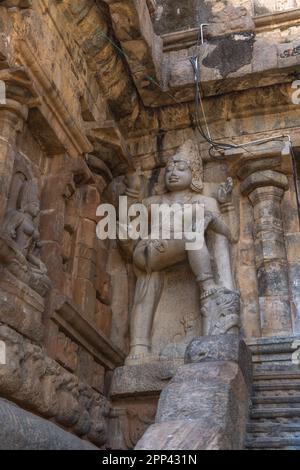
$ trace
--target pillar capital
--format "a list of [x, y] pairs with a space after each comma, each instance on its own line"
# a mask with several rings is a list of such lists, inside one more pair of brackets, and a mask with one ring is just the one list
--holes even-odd
[[230, 168], [230, 174], [238, 177], [243, 182], [250, 176], [255, 173], [263, 173], [267, 171], [272, 171], [284, 174], [292, 174], [293, 170], [290, 152], [290, 144], [288, 140], [281, 140], [279, 141], [272, 141], [258, 145], [258, 144], [246, 146], [242, 148], [237, 148], [226, 150], [224, 156]]
[[[258, 171], [251, 174], [244, 179], [241, 184], [241, 192], [245, 195], [250, 195], [254, 191], [259, 188], [275, 188], [280, 191], [270, 191], [275, 194], [276, 193], [283, 193], [289, 188], [288, 179], [286, 175], [277, 171], [271, 170], [264, 170], [262, 171]], [[266, 191], [262, 191], [263, 194]]]
[[26, 121], [28, 116], [28, 107], [25, 105], [16, 100], [7, 98], [5, 103], [1, 104], [0, 105], [0, 116], [10, 113], [14, 114], [20, 119]]
[[22, 66], [0, 70], [0, 81], [2, 85], [4, 96], [2, 98], [0, 106], [0, 110], [7, 111], [14, 113], [22, 120], [27, 120], [28, 108], [29, 108], [36, 104], [38, 100], [38, 96], [32, 81]]
[[15, 137], [16, 132], [22, 131], [24, 123], [27, 121], [28, 115], [28, 107], [22, 104], [17, 101], [10, 99], [6, 99], [6, 104], [0, 104], [0, 139], [9, 142], [13, 144]]

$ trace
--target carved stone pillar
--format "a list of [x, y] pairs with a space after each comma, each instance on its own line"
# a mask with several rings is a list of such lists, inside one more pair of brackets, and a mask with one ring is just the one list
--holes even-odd
[[248, 195], [254, 210], [254, 221], [253, 232], [255, 247], [255, 261], [257, 270], [258, 288], [262, 336], [281, 336], [291, 334], [292, 330], [289, 289], [287, 256], [283, 228], [281, 204], [284, 193], [288, 188], [288, 179], [283, 173], [271, 170], [255, 171], [246, 178], [241, 185], [242, 194]]
[[0, 71], [0, 80], [5, 83], [5, 103], [0, 105], [0, 185], [1, 189], [0, 196], [0, 220], [4, 215], [11, 181], [14, 162], [15, 148], [17, 133], [23, 129], [23, 125], [28, 116], [28, 107], [32, 106], [36, 100], [37, 96], [32, 83], [28, 77], [24, 69], [20, 68], [5, 69]]
[[7, 203], [8, 195], [10, 187], [14, 163], [14, 159], [15, 149], [14, 149], [17, 133], [22, 129], [23, 123], [27, 118], [28, 111], [26, 107], [14, 100], [7, 99], [6, 104], [4, 105], [0, 105], [0, 185], [1, 189], [0, 198], [0, 220], [4, 215], [5, 210]]

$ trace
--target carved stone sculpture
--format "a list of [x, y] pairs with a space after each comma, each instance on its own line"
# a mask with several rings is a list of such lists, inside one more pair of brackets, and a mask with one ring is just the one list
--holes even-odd
[[[95, 391], [89, 386], [79, 381], [77, 377], [67, 371], [55, 361], [47, 356], [42, 348], [33, 344], [7, 326], [0, 326], [0, 339], [6, 344], [7, 360], [7, 366], [0, 366], [0, 393], [18, 403], [23, 407], [44, 418], [50, 419], [78, 435], [92, 442], [99, 447], [103, 446], [107, 438], [107, 426], [106, 421], [109, 410], [109, 404], [106, 398]], [[29, 428], [29, 433], [33, 432]]]
[[51, 285], [50, 281], [47, 275], [47, 269], [45, 265], [37, 256], [37, 252], [40, 247], [40, 236], [38, 228], [38, 216], [40, 212], [40, 204], [37, 184], [35, 180], [25, 180], [21, 187], [15, 208], [9, 209], [5, 216], [1, 230], [0, 249], [0, 261], [5, 264], [9, 272], [23, 281], [27, 282], [29, 286], [41, 295], [45, 296]]
[[208, 336], [211, 335], [218, 335], [228, 333], [233, 334], [238, 333], [240, 306], [240, 296], [239, 292], [231, 291], [225, 288], [221, 288], [204, 294], [201, 297], [201, 313], [203, 321], [203, 334]]
[[[207, 241], [207, 237], [212, 233], [222, 235], [227, 238], [230, 242], [234, 242], [232, 232], [222, 218], [217, 199], [202, 194], [203, 187], [202, 174], [202, 163], [196, 144], [190, 140], [185, 143], [179, 150], [177, 154], [170, 158], [167, 164], [165, 178], [166, 191], [164, 195], [150, 197], [142, 202], [150, 212], [152, 204], [187, 204], [194, 205], [201, 204], [204, 208], [204, 219], [201, 223], [205, 233], [204, 242], [200, 249], [186, 250], [186, 243], [185, 233], [180, 239], [176, 239], [173, 231], [170, 241], [162, 238], [156, 239], [150, 235], [147, 239], [139, 240], [135, 245], [131, 245], [133, 263], [137, 279], [133, 308], [131, 314], [131, 349], [127, 362], [137, 360], [149, 355], [151, 351], [151, 332], [154, 315], [161, 297], [163, 286], [163, 271], [180, 262], [187, 260], [194, 274], [200, 290], [202, 311], [205, 326], [206, 334], [219, 334], [234, 331], [238, 328], [239, 298], [237, 293], [225, 288], [216, 280]], [[230, 198], [233, 186], [232, 180], [228, 179], [226, 183], [221, 186], [218, 192], [218, 197], [220, 204], [227, 203]], [[133, 181], [137, 186], [127, 188], [127, 194], [131, 196], [139, 189], [138, 178], [131, 178], [127, 181]], [[160, 227], [151, 226], [152, 232], [161, 233], [161, 221], [159, 220]], [[120, 241], [120, 245], [128, 251], [131, 243]], [[194, 231], [198, 231], [198, 227], [193, 227]], [[227, 258], [229, 257], [227, 244]]]

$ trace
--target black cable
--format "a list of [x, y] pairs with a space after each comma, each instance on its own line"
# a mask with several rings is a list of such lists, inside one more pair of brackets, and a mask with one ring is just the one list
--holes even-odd
[[224, 150], [232, 148], [235, 148], [235, 145], [227, 144], [229, 143], [216, 142], [209, 137], [205, 132], [202, 127], [201, 120], [199, 114], [199, 109], [201, 97], [201, 91], [200, 82], [201, 84], [200, 75], [200, 71], [199, 66], [198, 57], [194, 56], [190, 58], [190, 61], [194, 71], [196, 92], [195, 95], [195, 119], [196, 127], [201, 136], [214, 148], [217, 150], [219, 149]]

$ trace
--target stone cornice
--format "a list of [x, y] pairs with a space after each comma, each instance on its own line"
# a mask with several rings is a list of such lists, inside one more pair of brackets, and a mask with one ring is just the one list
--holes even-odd
[[163, 42], [161, 38], [155, 34], [152, 24], [146, 0], [115, 0], [104, 0], [109, 6], [113, 25], [116, 36], [120, 43], [125, 54], [136, 86], [146, 106], [151, 106], [155, 97], [161, 94], [160, 90], [154, 82], [161, 83], [161, 74], [162, 70], [161, 66], [163, 51]]
[[295, 9], [287, 11], [278, 12], [273, 14], [262, 15], [254, 17], [255, 24], [257, 33], [265, 32], [277, 28], [286, 28], [296, 26], [300, 24], [300, 8]]
[[[255, 144], [241, 148], [226, 150], [224, 156], [230, 167], [230, 173], [236, 176], [242, 181], [251, 180], [251, 175], [260, 173], [263, 174], [267, 173], [286, 175], [292, 174], [292, 165], [289, 142], [287, 141], [271, 141], [261, 144]], [[266, 178], [262, 177], [262, 181], [273, 179], [267, 176]]]
[[[272, 30], [276, 28], [286, 28], [296, 26], [300, 24], [300, 9], [293, 10], [257, 16], [253, 18], [256, 29], [256, 33], [261, 33]], [[163, 45], [164, 52], [181, 49], [185, 49], [194, 45], [197, 41], [199, 30], [198, 28], [191, 28], [191, 29], [173, 32], [162, 35]], [[205, 28], [204, 30], [204, 38], [206, 37]]]

